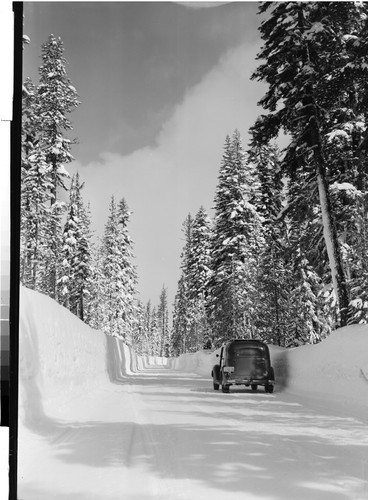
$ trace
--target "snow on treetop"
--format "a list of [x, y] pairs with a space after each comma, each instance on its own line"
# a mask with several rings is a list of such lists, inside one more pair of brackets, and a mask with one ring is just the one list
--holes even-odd
[[344, 191], [348, 191], [356, 193], [358, 193], [358, 192], [357, 188], [350, 183], [346, 182], [340, 183], [336, 182], [331, 185], [331, 189], [336, 190]]
[[327, 134], [328, 140], [330, 142], [332, 142], [334, 139], [344, 137], [342, 138], [348, 139], [349, 136], [348, 135], [346, 131], [341, 129], [336, 129], [331, 132]]
[[60, 164], [57, 169], [58, 173], [59, 174], [66, 177], [70, 178], [70, 175], [65, 168], [64, 165]]

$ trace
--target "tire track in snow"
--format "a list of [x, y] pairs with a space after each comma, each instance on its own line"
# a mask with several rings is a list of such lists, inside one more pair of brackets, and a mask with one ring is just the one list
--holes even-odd
[[[134, 389], [135, 376], [131, 376], [128, 383], [128, 392], [132, 410], [134, 415], [134, 421], [139, 425], [141, 439], [147, 456], [152, 458], [155, 463], [149, 463], [151, 468], [155, 468], [159, 471], [160, 477], [156, 478], [153, 491], [154, 497], [158, 500], [194, 500], [185, 493], [185, 480], [181, 480], [179, 484], [177, 480], [173, 483], [171, 480], [179, 476], [180, 465], [176, 451], [176, 438], [171, 430], [167, 428], [164, 436], [160, 433], [154, 431], [155, 424], [148, 420], [145, 405], [142, 399]], [[134, 445], [134, 436], [132, 436], [132, 448]]]

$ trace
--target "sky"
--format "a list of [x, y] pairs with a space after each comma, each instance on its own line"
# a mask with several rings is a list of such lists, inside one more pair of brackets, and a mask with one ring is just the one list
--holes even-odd
[[257, 66], [256, 56], [261, 45], [258, 29], [261, 21], [256, 2], [217, 3], [127, 2], [24, 2], [24, 33], [32, 40], [25, 48], [23, 56], [23, 78], [29, 76], [37, 83], [41, 49], [51, 33], [63, 40], [68, 76], [78, 92], [81, 104], [70, 116], [74, 129], [71, 136], [79, 140], [72, 150], [75, 161], [66, 166], [71, 175], [78, 171], [84, 183], [83, 199], [91, 208], [95, 238], [102, 236], [112, 195], [118, 201], [124, 197], [132, 214], [129, 225], [139, 280], [138, 288], [142, 301], [157, 305], [163, 285], [168, 289], [169, 306], [173, 304], [180, 275], [180, 256], [184, 243], [182, 224], [190, 212], [194, 217], [202, 205], [211, 215], [225, 138], [238, 128], [246, 148], [248, 141], [248, 131], [262, 110], [256, 104], [266, 91], [264, 85], [249, 78]]

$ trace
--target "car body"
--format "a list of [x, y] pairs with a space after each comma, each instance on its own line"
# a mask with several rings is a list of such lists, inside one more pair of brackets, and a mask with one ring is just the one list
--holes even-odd
[[275, 381], [273, 368], [271, 364], [269, 349], [266, 343], [256, 340], [237, 339], [228, 342], [222, 346], [220, 353], [216, 355], [219, 357], [219, 363], [214, 366], [211, 373], [213, 380], [213, 388], [217, 391], [221, 385], [222, 392], [229, 392], [230, 386], [235, 385], [244, 385], [252, 388], [255, 392], [259, 385], [264, 386], [266, 392], [271, 393], [273, 392]]

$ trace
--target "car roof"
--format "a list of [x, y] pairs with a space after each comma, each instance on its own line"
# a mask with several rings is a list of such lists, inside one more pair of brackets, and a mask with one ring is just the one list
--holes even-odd
[[265, 342], [255, 339], [233, 339], [227, 342], [226, 341], [226, 345], [235, 344], [247, 345], [252, 346], [266, 345]]
[[231, 350], [238, 347], [241, 348], [262, 347], [266, 347], [267, 349], [267, 345], [266, 343], [259, 340], [249, 339], [234, 339], [234, 340], [227, 342], [225, 345], [226, 350]]

